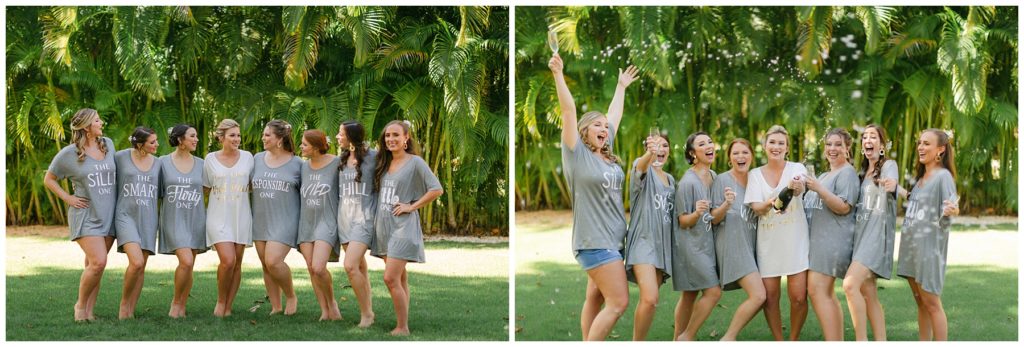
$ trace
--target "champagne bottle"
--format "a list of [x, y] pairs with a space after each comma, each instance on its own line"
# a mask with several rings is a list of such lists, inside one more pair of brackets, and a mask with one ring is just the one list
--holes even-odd
[[774, 202], [773, 207], [778, 211], [784, 211], [789, 205], [793, 198], [793, 190], [789, 186], [785, 186], [779, 194], [777, 198]]

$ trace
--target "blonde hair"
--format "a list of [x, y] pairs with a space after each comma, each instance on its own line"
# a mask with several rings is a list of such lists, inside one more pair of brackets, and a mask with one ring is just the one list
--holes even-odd
[[[87, 108], [79, 109], [71, 118], [70, 125], [72, 132], [72, 142], [75, 146], [79, 162], [83, 162], [85, 158], [85, 146], [88, 132], [87, 128], [92, 124], [93, 120], [99, 117], [98, 113], [95, 109]], [[98, 147], [105, 156], [108, 151], [105, 141], [96, 138]]]
[[786, 154], [787, 157], [789, 153], [790, 145], [788, 141], [789, 137], [788, 131], [781, 125], [776, 124], [770, 127], [765, 134], [762, 142], [762, 146], [767, 145], [769, 136], [775, 134], [781, 134], [785, 136], [787, 140], [786, 144], [787, 149]]
[[[591, 111], [586, 113], [582, 116], [577, 124], [577, 129], [585, 146], [592, 151], [598, 150], [595, 145], [588, 142], [588, 127], [599, 119], [607, 117], [603, 113], [596, 111]], [[615, 164], [621, 164], [621, 159], [612, 152], [611, 147], [611, 141], [606, 141], [604, 145], [600, 150], [601, 153], [612, 160]]]
[[218, 123], [218, 125], [214, 133], [215, 139], [216, 137], [218, 141], [222, 141], [224, 136], [229, 129], [236, 128], [240, 128], [240, 124], [232, 119], [224, 119]]

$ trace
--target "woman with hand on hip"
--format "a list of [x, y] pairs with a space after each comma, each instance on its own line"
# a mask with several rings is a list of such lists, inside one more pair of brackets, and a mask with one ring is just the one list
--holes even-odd
[[204, 161], [204, 191], [209, 194], [206, 228], [207, 234], [207, 245], [212, 247], [217, 251], [220, 262], [217, 272], [218, 297], [214, 312], [215, 317], [223, 317], [230, 316], [233, 303], [240, 285], [242, 260], [245, 248], [252, 244], [252, 216], [249, 200], [249, 186], [254, 163], [253, 157], [250, 152], [239, 149], [241, 139], [239, 124], [232, 119], [224, 119], [218, 124], [215, 135], [223, 149], [208, 154]]
[[809, 266], [809, 234], [801, 196], [806, 189], [802, 178], [807, 172], [803, 165], [785, 160], [789, 150], [788, 132], [781, 125], [774, 125], [768, 129], [763, 141], [767, 162], [764, 166], [756, 168], [750, 172], [744, 202], [759, 216], [758, 222], [756, 247], [757, 262], [766, 290], [764, 313], [773, 337], [778, 341], [783, 340], [780, 303], [781, 291], [781, 277], [787, 276], [787, 290], [790, 307], [790, 340], [798, 340], [807, 315], [807, 270]]
[[622, 116], [626, 88], [637, 79], [638, 70], [632, 66], [620, 72], [612, 100], [606, 115], [594, 110], [585, 114], [577, 121], [576, 107], [564, 76], [562, 58], [556, 54], [550, 59], [549, 66], [553, 73], [562, 119], [561, 145], [563, 172], [572, 195], [573, 211], [573, 251], [577, 260], [588, 275], [585, 300], [580, 319], [583, 340], [604, 340], [628, 306], [628, 287], [621, 252], [627, 228], [622, 197], [622, 186], [625, 176], [621, 167], [619, 157], [611, 153], [612, 143]]
[[204, 161], [191, 153], [196, 150], [199, 141], [196, 128], [186, 124], [179, 124], [170, 129], [168, 141], [175, 151], [160, 158], [161, 172], [160, 189], [163, 200], [160, 209], [159, 253], [164, 254], [174, 254], [179, 261], [174, 276], [174, 294], [168, 315], [172, 318], [185, 318], [187, 301], [192, 288], [195, 257], [199, 254], [207, 251], [205, 226], [206, 218], [206, 209], [203, 203], [203, 179]]
[[132, 148], [117, 151], [114, 156], [117, 168], [117, 184], [119, 196], [116, 204], [114, 226], [118, 245], [117, 251], [127, 254], [129, 262], [125, 272], [123, 290], [119, 312], [119, 319], [134, 318], [134, 313], [143, 285], [145, 268], [149, 256], [155, 254], [156, 248], [158, 217], [158, 190], [161, 173], [155, 154], [159, 144], [157, 134], [151, 129], [137, 126], [129, 138]]
[[338, 320], [342, 319], [334, 294], [332, 277], [326, 265], [329, 259], [337, 259], [339, 252], [337, 222], [338, 198], [338, 178], [336, 174], [339, 164], [338, 156], [327, 154], [329, 147], [325, 134], [317, 128], [303, 132], [300, 148], [304, 157], [309, 159], [302, 164], [301, 171], [302, 180], [301, 193], [302, 204], [298, 237], [299, 249], [305, 259], [316, 297], [321, 309], [320, 320]]
[[741, 288], [746, 292], [747, 298], [737, 308], [727, 330], [722, 337], [722, 341], [734, 341], [741, 330], [761, 308], [766, 299], [766, 292], [756, 262], [755, 253], [757, 217], [750, 208], [742, 203], [746, 192], [748, 173], [753, 162], [753, 148], [747, 140], [740, 138], [732, 141], [726, 149], [731, 170], [718, 175], [712, 185], [711, 193], [712, 197], [711, 214], [713, 218], [718, 274], [725, 291]]
[[[284, 260], [292, 248], [297, 248], [300, 208], [300, 194], [302, 159], [295, 155], [292, 134], [292, 126], [283, 120], [272, 120], [266, 124], [262, 134], [262, 140], [265, 151], [255, 154], [251, 181], [253, 213], [253, 241], [262, 266], [264, 283], [271, 307], [271, 315], [283, 312], [284, 315], [293, 315], [297, 309], [297, 299], [293, 285], [291, 270]], [[281, 297], [284, 293], [286, 300], [286, 306], [282, 308]]]
[[650, 136], [645, 140], [646, 153], [634, 162], [630, 184], [631, 218], [627, 232], [624, 256], [627, 278], [638, 285], [640, 292], [640, 297], [634, 316], [633, 341], [645, 340], [653, 319], [656, 307], [659, 300], [659, 288], [672, 273], [672, 239], [674, 210], [672, 200], [675, 189], [675, 181], [673, 177], [662, 170], [668, 159], [670, 151], [670, 144], [666, 136], [660, 135]]
[[396, 326], [389, 334], [401, 337], [409, 334], [408, 315], [410, 304], [410, 296], [406, 264], [410, 262], [423, 263], [425, 259], [423, 237], [418, 210], [436, 199], [444, 193], [439, 180], [419, 154], [418, 146], [412, 137], [410, 124], [406, 121], [394, 120], [386, 125], [380, 139], [379, 160], [375, 169], [374, 185], [379, 191], [379, 209], [375, 216], [376, 241], [371, 255], [383, 258], [385, 262], [384, 280], [392, 299], [396, 317]]
[[[699, 329], [710, 315], [721, 296], [721, 290], [716, 268], [714, 237], [711, 231], [712, 226], [711, 203], [711, 186], [717, 175], [710, 167], [715, 158], [715, 145], [707, 133], [700, 131], [689, 136], [686, 142], [685, 153], [687, 161], [692, 165], [680, 179], [675, 195], [676, 214], [678, 219], [678, 227], [673, 236], [673, 277], [674, 290], [683, 291], [675, 310], [675, 325], [674, 334], [677, 341], [695, 341]], [[702, 294], [699, 302], [697, 298], [698, 294]]]
[[823, 173], [816, 178], [809, 175], [805, 177], [808, 192], [804, 197], [804, 208], [807, 215], [810, 233], [808, 293], [826, 341], [843, 341], [843, 315], [839, 300], [834, 290], [835, 278], [844, 278], [852, 260], [855, 217], [853, 206], [858, 199], [859, 179], [848, 159], [853, 137], [844, 129], [834, 128], [825, 134], [825, 146], [824, 153], [830, 167], [830, 171]]
[[896, 217], [896, 200], [895, 193], [898, 186], [898, 176], [897, 163], [886, 156], [885, 144], [889, 142], [884, 128], [875, 124], [867, 125], [862, 135], [862, 152], [864, 156], [861, 162], [861, 179], [859, 201], [857, 208], [852, 261], [843, 280], [843, 287], [850, 312], [852, 323], [857, 341], [867, 341], [867, 321], [870, 321], [873, 334], [876, 341], [883, 341], [887, 340], [884, 312], [878, 297], [876, 278], [890, 279], [892, 275], [895, 225]]
[[366, 328], [373, 324], [375, 316], [372, 306], [372, 298], [365, 254], [375, 237], [374, 222], [377, 206], [377, 197], [374, 193], [374, 172], [378, 151], [367, 148], [365, 141], [365, 128], [357, 121], [346, 121], [341, 124], [336, 138], [341, 151], [338, 176], [339, 184], [339, 205], [337, 217], [339, 242], [345, 250], [343, 263], [360, 309], [360, 321], [357, 327]]
[[[96, 319], [93, 311], [107, 260], [107, 255], [114, 242], [113, 220], [116, 200], [115, 183], [116, 172], [113, 140], [103, 136], [102, 128], [104, 124], [96, 110], [86, 108], [78, 111], [71, 117], [72, 144], [65, 146], [54, 157], [44, 177], [44, 185], [68, 205], [68, 223], [71, 241], [77, 242], [85, 255], [85, 267], [81, 276], [78, 291], [78, 298], [74, 306], [74, 321], [91, 321]], [[66, 193], [57, 181], [66, 177], [72, 182], [73, 194]]]
[[959, 214], [958, 199], [955, 182], [954, 154], [950, 136], [940, 129], [927, 129], [921, 132], [917, 145], [918, 159], [916, 174], [916, 183], [910, 192], [900, 189], [899, 193], [909, 199], [901, 235], [897, 275], [907, 279], [913, 292], [918, 312], [919, 339], [923, 341], [945, 341], [948, 337], [948, 324], [941, 300], [941, 294], [944, 284], [951, 218]]

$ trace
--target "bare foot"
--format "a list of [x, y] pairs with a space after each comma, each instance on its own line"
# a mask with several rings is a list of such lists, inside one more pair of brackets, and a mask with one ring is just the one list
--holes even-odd
[[271, 316], [275, 315], [280, 314], [284, 311], [281, 310], [272, 310], [269, 315]]
[[81, 308], [77, 303], [74, 306], [74, 320], [77, 322], [83, 322], [92, 320], [89, 316], [85, 309]]
[[328, 313], [328, 319], [333, 320], [341, 320], [343, 319], [338, 306], [337, 301], [332, 300], [330, 307], [330, 311]]
[[324, 321], [328, 319], [328, 316], [326, 312], [323, 312], [319, 318], [318, 321]]
[[132, 309], [128, 307], [124, 306], [121, 306], [119, 310], [118, 320], [133, 319], [134, 317], [134, 313]]
[[222, 317], [220, 318], [226, 317], [224, 306], [224, 304], [218, 302], [215, 307], [214, 312], [213, 310], [213, 315], [217, 317]]
[[410, 335], [410, 332], [408, 328], [403, 329], [397, 328], [396, 328], [390, 332], [391, 337], [392, 336], [406, 336]]
[[359, 328], [369, 328], [374, 322], [375, 315], [371, 312], [369, 315], [365, 315], [361, 316], [360, 321], [358, 325]]
[[297, 309], [297, 296], [292, 296], [294, 297], [288, 298], [286, 296], [286, 305], [285, 309], [284, 314], [288, 316], [293, 315], [296, 313]]
[[692, 341], [694, 340], [693, 336], [689, 336], [685, 331], [678, 336], [677, 335], [676, 341]]

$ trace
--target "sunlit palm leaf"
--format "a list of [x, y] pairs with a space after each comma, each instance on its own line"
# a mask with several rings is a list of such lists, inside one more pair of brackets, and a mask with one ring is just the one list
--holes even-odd
[[341, 17], [343, 25], [350, 33], [355, 50], [354, 65], [357, 67], [361, 67], [365, 64], [376, 49], [379, 43], [380, 37], [384, 30], [384, 25], [389, 15], [388, 10], [378, 7], [367, 7], [347, 6], [340, 10], [344, 13]]
[[811, 78], [815, 78], [821, 71], [826, 59], [828, 58], [832, 35], [832, 8], [827, 6], [798, 8], [800, 24], [798, 30], [797, 49], [799, 60], [797, 64], [803, 72]]
[[310, 72], [314, 67], [318, 59], [319, 43], [327, 20], [316, 7], [301, 7], [286, 7], [282, 14], [282, 21], [288, 34], [284, 44], [283, 60], [285, 67], [284, 79], [287, 86], [294, 90], [299, 90], [304, 88]]
[[893, 19], [896, 12], [895, 8], [883, 6], [862, 6], [856, 8], [856, 15], [863, 25], [866, 38], [866, 44], [865, 51], [868, 55], [872, 55], [879, 51], [881, 45], [885, 43], [889, 36], [890, 30], [889, 26]]
[[53, 7], [47, 11], [43, 11], [40, 17], [40, 21], [43, 25], [43, 51], [52, 62], [63, 65], [67, 67], [71, 66], [72, 60], [72, 56], [69, 50], [69, 43], [71, 36], [78, 30], [77, 17], [77, 7]]

